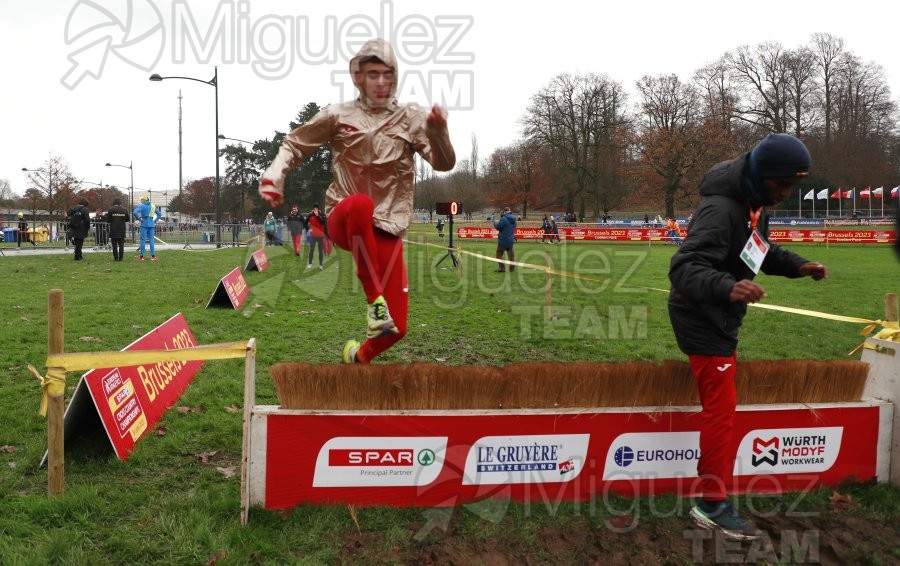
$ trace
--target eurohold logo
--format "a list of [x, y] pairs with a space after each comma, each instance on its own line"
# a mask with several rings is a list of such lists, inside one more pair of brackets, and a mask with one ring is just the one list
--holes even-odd
[[562, 434], [554, 435], [493, 436], [479, 438], [471, 447], [467, 455], [462, 484], [469, 485], [558, 483], [570, 481], [578, 476], [586, 459], [590, 434]]
[[742, 440], [738, 449], [734, 475], [754, 475], [784, 473], [814, 473], [827, 471], [833, 466], [840, 452], [843, 427], [814, 427], [810, 428], [762, 429], [750, 431]]
[[447, 444], [447, 437], [337, 437], [329, 440], [323, 445], [317, 456], [313, 481], [313, 487], [373, 487], [396, 486], [422, 486], [434, 482], [442, 470]]
[[690, 477], [696, 477], [696, 464], [699, 457], [699, 431], [682, 432], [626, 433], [618, 436], [610, 445], [607, 455], [603, 473], [603, 480], [621, 480]]

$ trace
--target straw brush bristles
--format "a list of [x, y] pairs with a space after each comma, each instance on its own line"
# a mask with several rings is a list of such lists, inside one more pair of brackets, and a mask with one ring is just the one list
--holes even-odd
[[[688, 363], [669, 361], [662, 364], [650, 362], [594, 363], [583, 362], [571, 363], [532, 362], [513, 364], [505, 367], [451, 366], [429, 363], [378, 365], [352, 365], [281, 363], [269, 367], [282, 407], [286, 409], [330, 410], [406, 410], [631, 407], [689, 406], [700, 404]], [[868, 372], [868, 364], [858, 361], [760, 360], [739, 362], [735, 379], [739, 404], [809, 403], [855, 401], [860, 399]]]

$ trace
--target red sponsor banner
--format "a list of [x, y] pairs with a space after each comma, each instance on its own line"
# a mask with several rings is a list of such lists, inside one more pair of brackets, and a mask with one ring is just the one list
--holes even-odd
[[856, 230], [798, 229], [781, 230], [771, 229], [769, 233], [769, 241], [776, 242], [837, 243], [877, 243], [886, 244], [893, 243], [896, 239], [896, 231], [888, 230]]
[[[173, 405], [191, 382], [204, 363], [200, 360], [185, 362], [172, 361], [148, 365], [94, 369], [84, 374], [77, 387], [65, 415], [66, 437], [84, 423], [94, 421], [86, 418], [85, 412], [91, 409], [90, 404], [85, 402], [85, 393], [89, 394], [90, 398], [118, 458], [126, 460], [138, 441], [147, 435], [169, 407]], [[123, 351], [148, 350], [175, 350], [198, 346], [182, 314], [178, 314], [126, 347]]]
[[[776, 230], [769, 231], [769, 241], [774, 242], [841, 243], [893, 243], [896, 238], [895, 232], [888, 230], [842, 230], [802, 229]], [[564, 227], [559, 229], [559, 239], [574, 241], [666, 241], [672, 239], [665, 229], [605, 228]], [[497, 237], [497, 231], [491, 228], [462, 227], [458, 229], [458, 238], [492, 239]], [[541, 228], [516, 228], [515, 233], [516, 240], [539, 240], [546, 236]], [[688, 234], [682, 229], [678, 235], [683, 238]]]
[[[557, 229], [560, 240], [585, 241], [654, 241], [671, 239], [667, 235], [667, 230], [661, 229], [604, 228], [579, 228], [566, 227]], [[458, 238], [485, 239], [495, 239], [497, 235], [497, 230], [490, 228], [463, 227], [458, 229], [457, 234]], [[539, 240], [549, 237], [539, 226], [535, 228], [515, 228], [515, 238], [520, 241], [527, 240]], [[685, 231], [680, 231], [681, 238], [685, 236]]]
[[207, 305], [207, 309], [211, 306], [220, 306], [229, 307], [237, 310], [245, 300], [249, 292], [249, 287], [244, 279], [240, 268], [236, 267], [220, 280]]
[[[525, 501], [587, 500], [611, 492], [632, 496], [671, 492], [687, 496], [697, 491], [696, 463], [699, 456], [699, 410], [676, 410], [648, 413], [613, 411], [581, 413], [550, 411], [535, 413], [458, 413], [390, 415], [380, 414], [310, 414], [274, 411], [266, 413], [265, 426], [265, 489], [254, 496], [267, 508], [288, 508], [304, 503], [338, 503], [404, 506], [447, 506], [494, 497]], [[858, 403], [816, 406], [814, 410], [791, 408], [738, 407], [731, 451], [736, 455], [734, 484], [729, 492], [782, 492], [838, 484], [849, 479], [862, 482], [876, 477], [879, 419], [888, 404]]]
[[259, 249], [250, 256], [244, 270], [247, 271], [256, 271], [263, 272], [269, 265], [269, 263], [266, 255], [264, 249]]

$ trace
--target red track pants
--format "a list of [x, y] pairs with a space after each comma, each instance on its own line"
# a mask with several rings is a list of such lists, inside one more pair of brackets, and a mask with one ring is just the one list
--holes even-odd
[[689, 362], [698, 387], [701, 404], [700, 457], [698, 462], [699, 490], [706, 500], [724, 500], [727, 496], [727, 486], [731, 486], [735, 459], [735, 454], [732, 440], [736, 407], [735, 366], [737, 357], [733, 354], [728, 357], [697, 355], [689, 355]]
[[356, 274], [362, 286], [369, 304], [382, 294], [399, 333], [366, 340], [357, 353], [357, 361], [367, 363], [399, 341], [407, 333], [408, 313], [408, 283], [401, 238], [373, 227], [374, 202], [367, 194], [356, 194], [343, 199], [332, 211], [328, 220], [330, 236], [336, 245], [352, 253], [357, 270]]
[[293, 247], [296, 254], [299, 254], [301, 249], [303, 236], [301, 231], [301, 233], [293, 236], [292, 239]]

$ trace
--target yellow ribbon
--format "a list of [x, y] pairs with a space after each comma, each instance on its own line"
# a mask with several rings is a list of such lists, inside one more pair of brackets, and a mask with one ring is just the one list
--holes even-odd
[[61, 371], [59, 376], [51, 367], [46, 377], [41, 375], [31, 364], [28, 364], [28, 368], [39, 381], [43, 392], [39, 410], [40, 415], [46, 417], [49, 396], [60, 396], [64, 395], [65, 389], [65, 373]]
[[[748, 306], [837, 321], [866, 324], [860, 334], [867, 337], [877, 326], [883, 328], [871, 338], [887, 341], [900, 342], [900, 323], [893, 321], [872, 320], [858, 317], [854, 317], [796, 308], [762, 303], [752, 303]], [[477, 253], [466, 251], [456, 248], [454, 252], [501, 264], [537, 270], [566, 277], [602, 282], [608, 282], [610, 279], [600, 279], [566, 272], [554, 269], [548, 266], [503, 260]], [[419, 242], [406, 239], [402, 240], [413, 245], [433, 247], [444, 249], [443, 245]], [[848, 354], [853, 355], [857, 353], [863, 348], [873, 349], [877, 347], [864, 342]], [[670, 290], [657, 288], [640, 286], [636, 288], [668, 293]]]

